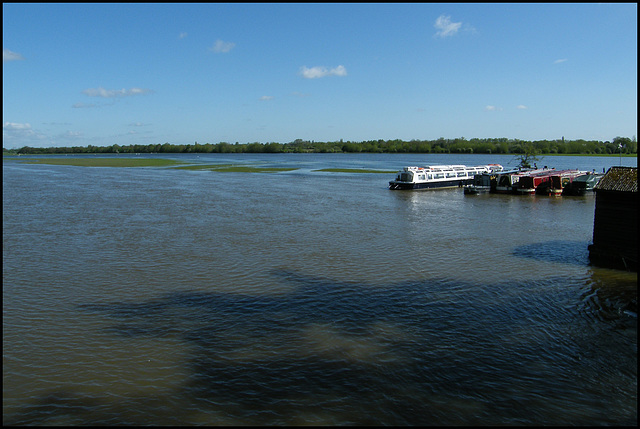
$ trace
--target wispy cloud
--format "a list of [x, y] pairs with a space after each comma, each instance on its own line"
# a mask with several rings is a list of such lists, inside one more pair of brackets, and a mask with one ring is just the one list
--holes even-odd
[[84, 135], [82, 132], [67, 130], [67, 131], [57, 136], [58, 139], [69, 140], [76, 140], [84, 137]]
[[178, 37], [179, 39], [183, 39], [187, 37], [188, 34], [185, 32], [181, 32]]
[[30, 131], [32, 128], [30, 124], [28, 123], [23, 123], [5, 122], [3, 125], [3, 131]]
[[267, 101], [272, 100], [275, 98], [272, 96], [264, 96], [260, 97], [261, 102], [262, 101]]
[[46, 136], [39, 132], [35, 131], [29, 123], [4, 122], [3, 127], [3, 144], [7, 147], [19, 147], [27, 145], [40, 145], [48, 140]]
[[123, 89], [115, 90], [108, 90], [100, 87], [98, 88], [91, 88], [83, 90], [82, 93], [88, 96], [93, 97], [112, 98], [116, 98], [139, 95], [144, 95], [149, 94], [154, 92], [153, 90], [140, 88]]
[[72, 108], [90, 108], [99, 107], [95, 104], [90, 104], [79, 102], [72, 105]]
[[222, 40], [218, 39], [214, 44], [209, 50], [215, 53], [226, 53], [230, 51], [234, 48], [236, 44], [232, 42], [226, 42]]
[[13, 52], [5, 48], [3, 48], [3, 63], [5, 62], [21, 60], [24, 60], [24, 58], [21, 54]]
[[451, 16], [440, 15], [436, 20], [434, 27], [438, 30], [435, 34], [436, 37], [440, 37], [442, 38], [455, 35], [459, 30], [463, 24], [460, 22], [456, 22], [458, 23], [451, 22]]
[[327, 69], [326, 67], [319, 66], [308, 68], [305, 66], [301, 67], [300, 71], [301, 75], [305, 78], [310, 79], [320, 78], [328, 76], [346, 76], [347, 72], [345, 67], [341, 65], [331, 69]]
[[524, 105], [521, 104], [521, 105], [516, 106], [516, 108], [520, 110], [524, 110], [528, 109], [528, 107]]
[[557, 64], [562, 63], [567, 61], [569, 61], [565, 58], [561, 59], [558, 59], [554, 61], [554, 64]]
[[492, 105], [488, 105], [483, 109], [486, 111], [499, 111], [504, 110], [500, 107], [499, 107]]

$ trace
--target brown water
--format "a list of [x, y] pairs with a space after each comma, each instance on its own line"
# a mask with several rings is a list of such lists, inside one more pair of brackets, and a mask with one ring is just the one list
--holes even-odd
[[[359, 424], [423, 425], [472, 424], [637, 424], [637, 274], [590, 267], [587, 248], [592, 238], [595, 197], [465, 196], [460, 189], [401, 193], [385, 189], [392, 175], [321, 173], [316, 168], [354, 165], [395, 170], [398, 157], [276, 156], [249, 161], [300, 167], [291, 173], [254, 174], [143, 168], [133, 169], [24, 165], [5, 161], [3, 167], [3, 424]], [[238, 162], [236, 158], [217, 157], [214, 162]]]

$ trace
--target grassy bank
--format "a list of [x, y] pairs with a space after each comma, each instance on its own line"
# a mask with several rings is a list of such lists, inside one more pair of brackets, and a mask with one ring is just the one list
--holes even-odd
[[374, 173], [393, 174], [397, 172], [397, 170], [374, 170], [360, 169], [338, 168], [327, 168], [323, 169], [315, 170], [313, 171], [328, 172], [351, 173]]
[[[296, 170], [296, 167], [268, 167], [245, 165], [213, 164], [200, 164], [181, 165], [185, 163], [176, 160], [140, 158], [121, 158], [119, 157], [111, 158], [30, 158], [20, 157], [15, 159], [23, 163], [34, 164], [63, 165], [87, 167], [168, 167], [185, 170], [204, 170], [223, 173], [228, 172], [261, 173], [269, 173], [291, 171]], [[389, 174], [395, 173], [395, 171], [388, 171], [364, 169], [334, 168], [327, 168], [314, 171], [327, 172], [350, 173], [380, 173]]]
[[260, 167], [241, 165], [233, 165], [224, 164], [220, 165], [192, 165], [175, 167], [176, 169], [193, 170], [205, 170], [217, 172], [237, 172], [260, 173], [290, 171], [298, 169], [294, 167], [290, 168]]
[[165, 159], [133, 158], [65, 158], [27, 158], [19, 157], [19, 161], [23, 163], [32, 164], [63, 165], [89, 167], [170, 167], [183, 163], [178, 161]]
[[235, 172], [264, 173], [296, 170], [298, 168], [276, 168], [241, 165], [217, 164], [195, 165], [183, 165], [186, 163], [180, 161], [164, 159], [134, 158], [121, 158], [119, 157], [111, 158], [28, 158], [20, 157], [15, 159], [22, 163], [33, 164], [60, 165], [87, 167], [166, 167], [178, 169], [193, 170], [205, 170], [219, 172]]

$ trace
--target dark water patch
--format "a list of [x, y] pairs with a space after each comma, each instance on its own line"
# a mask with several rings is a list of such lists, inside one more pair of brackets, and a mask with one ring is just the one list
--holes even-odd
[[628, 325], [631, 320], [637, 323], [637, 297], [638, 293], [637, 282], [637, 274], [605, 269], [594, 269], [590, 281], [589, 288], [581, 296], [583, 307], [583, 311], [590, 316], [600, 320], [622, 324], [624, 326]]
[[512, 253], [514, 256], [533, 259], [543, 262], [549, 262], [585, 266], [589, 264], [588, 253], [588, 242], [574, 241], [556, 240], [539, 243], [532, 243], [515, 248]]
[[[298, 287], [287, 296], [271, 297], [185, 291], [173, 292], [151, 302], [86, 305], [81, 308], [129, 321], [111, 328], [117, 335], [161, 337], [171, 330], [186, 344], [190, 356], [184, 364], [191, 376], [176, 395], [189, 398], [204, 409], [224, 410], [226, 418], [246, 424], [292, 424], [333, 418], [345, 424], [587, 424], [603, 410], [596, 404], [594, 411], [583, 410], [581, 415], [555, 415], [555, 404], [571, 393], [579, 403], [586, 376], [603, 383], [608, 377], [619, 377], [611, 363], [628, 368], [628, 357], [604, 357], [592, 342], [593, 334], [580, 328], [580, 313], [589, 310], [575, 299], [579, 281], [561, 277], [532, 282], [511, 282], [488, 285], [442, 279], [411, 281], [380, 287], [313, 276], [286, 270], [274, 270], [271, 275]], [[546, 329], [551, 324], [566, 328], [566, 338], [560, 341]], [[450, 297], [454, 294], [467, 294], [467, 305], [456, 304]], [[325, 402], [322, 413], [312, 405]], [[450, 346], [453, 337], [457, 339], [455, 349]]]

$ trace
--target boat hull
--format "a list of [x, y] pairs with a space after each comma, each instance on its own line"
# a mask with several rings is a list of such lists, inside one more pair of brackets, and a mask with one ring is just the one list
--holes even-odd
[[453, 180], [424, 182], [411, 182], [389, 181], [389, 188], [395, 190], [427, 190], [436, 189], [455, 188], [459, 188], [472, 183], [473, 179], [457, 179]]
[[536, 193], [536, 188], [518, 188], [517, 191], [518, 194], [525, 195], [535, 195]]
[[470, 185], [466, 185], [464, 188], [464, 194], [470, 195], [474, 195], [486, 193], [490, 193], [491, 191], [491, 186], [482, 186]]
[[509, 187], [502, 186], [498, 186], [491, 190], [492, 193], [501, 194], [516, 194], [517, 192], [517, 188], [513, 186], [507, 186]]

